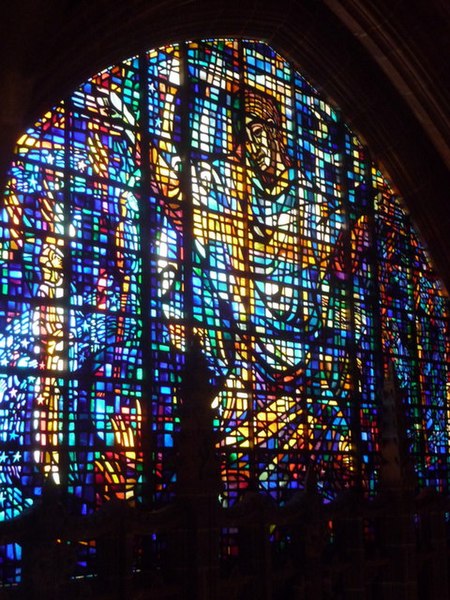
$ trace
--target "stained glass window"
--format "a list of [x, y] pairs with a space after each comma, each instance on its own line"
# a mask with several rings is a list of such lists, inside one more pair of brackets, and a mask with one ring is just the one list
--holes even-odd
[[[85, 515], [111, 498], [162, 505], [173, 497], [176, 484], [177, 433], [180, 427], [180, 379], [188, 343], [195, 335], [200, 341], [216, 393], [212, 404], [223, 483], [221, 503], [230, 506], [251, 486], [282, 502], [304, 487], [307, 472], [315, 471], [323, 500], [328, 501], [349, 485], [361, 485], [370, 495], [376, 488], [380, 438], [380, 397], [384, 375], [393, 364], [402, 396], [409, 445], [420, 483], [444, 489], [448, 476], [449, 315], [447, 299], [421, 239], [397, 196], [342, 117], [288, 62], [264, 43], [244, 40], [211, 40], [173, 45], [143, 53], [95, 75], [30, 128], [18, 141], [0, 213], [0, 521], [17, 516], [39, 498], [48, 479], [66, 489], [70, 509]], [[19, 546], [3, 548], [6, 557], [20, 555]]]

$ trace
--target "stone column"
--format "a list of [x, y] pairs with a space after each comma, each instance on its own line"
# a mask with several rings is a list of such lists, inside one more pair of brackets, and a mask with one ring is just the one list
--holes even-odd
[[414, 522], [415, 514], [414, 495], [417, 482], [408, 449], [406, 417], [402, 391], [398, 386], [393, 365], [385, 379], [382, 397], [381, 450], [380, 485], [380, 497], [384, 506], [380, 519], [382, 537], [387, 565], [382, 582], [383, 596], [386, 600], [415, 600], [418, 594], [417, 583], [417, 549], [416, 534]]
[[180, 394], [181, 407], [180, 412], [181, 425], [178, 439], [177, 501], [181, 506], [185, 519], [185, 526], [179, 537], [185, 548], [180, 547], [177, 553], [181, 578], [185, 589], [185, 599], [196, 600], [207, 600], [218, 597], [219, 561], [218, 495], [220, 491], [220, 468], [216, 453], [213, 421], [215, 414], [211, 406], [214, 395], [214, 391], [210, 382], [211, 376], [198, 339], [194, 337], [192, 344], [187, 353]]

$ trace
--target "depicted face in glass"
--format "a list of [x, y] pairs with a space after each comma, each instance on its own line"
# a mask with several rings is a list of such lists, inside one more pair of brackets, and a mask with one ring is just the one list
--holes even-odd
[[276, 141], [273, 131], [275, 126], [272, 120], [265, 122], [253, 119], [250, 115], [246, 117], [246, 125], [250, 154], [255, 162], [262, 171], [269, 171], [274, 169], [277, 150]]
[[247, 143], [247, 153], [250, 164], [263, 182], [267, 185], [274, 185], [282, 174], [287, 169], [289, 162], [281, 134], [281, 120], [279, 111], [272, 98], [247, 90], [245, 96], [245, 124]]
[[62, 251], [51, 243], [45, 242], [41, 255], [40, 254], [39, 262], [42, 269], [43, 285], [45, 288], [49, 287], [48, 294], [51, 288], [55, 288], [62, 285], [63, 273], [63, 255]]

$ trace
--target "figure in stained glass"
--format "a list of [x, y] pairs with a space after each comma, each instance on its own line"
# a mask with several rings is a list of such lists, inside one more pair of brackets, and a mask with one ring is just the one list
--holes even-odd
[[[315, 429], [314, 441], [310, 449], [311, 460], [323, 461], [317, 450], [328, 433], [334, 429], [332, 446], [348, 453], [351, 448], [348, 418], [339, 406], [340, 401], [345, 403], [346, 373], [346, 355], [341, 352], [339, 368], [333, 367], [332, 350], [320, 348], [319, 337], [326, 338], [324, 322], [327, 313], [323, 306], [322, 289], [327, 287], [332, 244], [338, 237], [342, 222], [335, 198], [326, 198], [303, 175], [300, 167], [288, 153], [281, 125], [280, 109], [273, 97], [251, 89], [234, 96], [234, 155], [209, 161], [191, 159], [191, 177], [194, 223], [193, 255], [194, 327], [201, 340], [205, 354], [215, 373], [219, 392], [214, 404], [220, 416], [223, 451], [234, 456], [252, 444], [263, 449], [258, 478], [264, 486], [272, 470], [278, 468], [277, 489], [292, 478], [292, 473], [279, 474], [290, 469], [287, 456], [291, 448], [302, 449], [308, 454], [308, 428]], [[180, 336], [184, 313], [175, 311], [175, 293], [182, 291], [180, 262], [168, 260], [172, 248], [182, 249], [183, 233], [179, 216], [169, 198], [158, 251], [162, 289], [162, 303], [173, 345], [181, 348], [184, 343]], [[322, 411], [316, 407], [309, 418], [305, 397], [306, 367], [317, 353], [325, 366], [323, 378], [316, 383], [325, 395], [333, 390], [338, 400], [333, 410]], [[305, 236], [305, 224], [301, 222], [302, 214], [313, 213], [310, 235], [316, 241], [307, 262], [302, 260], [300, 230]], [[177, 170], [168, 166], [157, 190], [164, 196], [166, 179], [171, 180], [171, 199], [182, 193], [176, 192]], [[250, 474], [245, 468], [238, 476], [244, 488], [249, 484]], [[242, 385], [239, 374], [248, 370], [248, 386]], [[327, 217], [332, 213], [335, 225], [328, 226]], [[241, 156], [238, 164], [233, 164], [233, 158]], [[242, 140], [243, 154], [238, 148]]]

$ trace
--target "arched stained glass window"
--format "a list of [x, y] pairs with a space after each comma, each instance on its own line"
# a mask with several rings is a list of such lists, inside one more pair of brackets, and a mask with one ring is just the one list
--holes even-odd
[[180, 417], [178, 393], [187, 344], [196, 335], [209, 366], [216, 394], [212, 405], [223, 480], [222, 504], [231, 506], [250, 485], [282, 502], [304, 486], [307, 471], [315, 470], [322, 498], [329, 500], [347, 486], [361, 484], [369, 494], [376, 486], [380, 439], [380, 398], [384, 376], [392, 363], [401, 392], [408, 442], [420, 482], [444, 490], [448, 477], [449, 318], [447, 301], [422, 243], [399, 199], [341, 117], [286, 60], [264, 43], [241, 40], [214, 40], [173, 45], [141, 54], [95, 75], [36, 123], [18, 141], [0, 214], [0, 521], [17, 516], [40, 496], [48, 477], [66, 489], [72, 509], [85, 515], [112, 497], [139, 503], [146, 497], [161, 505], [172, 497], [176, 480], [175, 458]]

